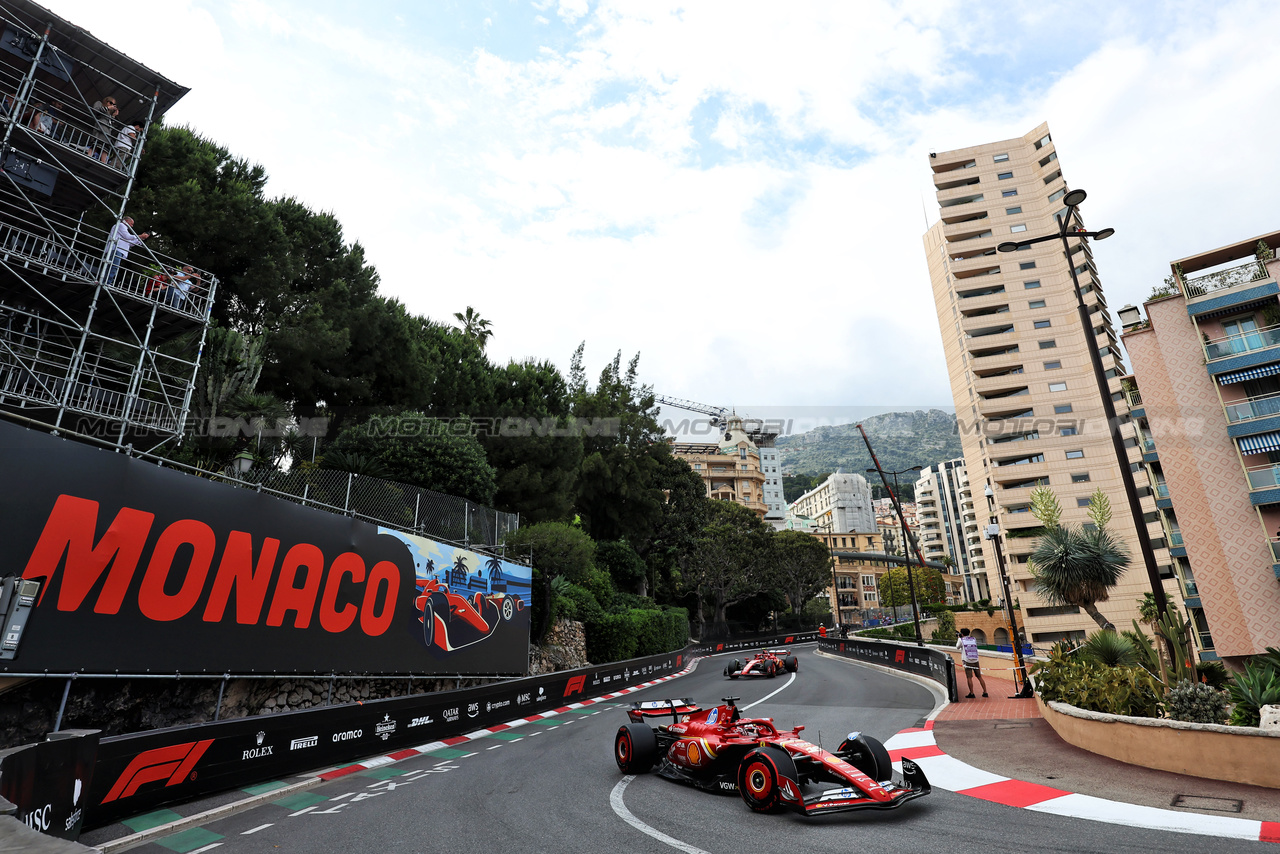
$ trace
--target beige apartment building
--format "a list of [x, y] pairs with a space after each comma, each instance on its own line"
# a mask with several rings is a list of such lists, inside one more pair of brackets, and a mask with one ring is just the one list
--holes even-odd
[[991, 598], [989, 581], [985, 570], [974, 570], [969, 548], [979, 544], [981, 539], [981, 525], [986, 522], [985, 516], [980, 522], [976, 505], [970, 488], [964, 458], [959, 458], [924, 467], [915, 485], [915, 490], [919, 539], [925, 560], [950, 564], [947, 570], [948, 582], [953, 588], [959, 583], [959, 601], [977, 601]]
[[[1013, 595], [1021, 604], [1030, 642], [1042, 648], [1064, 637], [1080, 638], [1098, 626], [1076, 607], [1053, 607], [1034, 593], [1027, 562], [1039, 523], [1030, 512], [1030, 492], [1045, 484], [1057, 492], [1066, 525], [1086, 523], [1088, 498], [1099, 487], [1110, 498], [1113, 515], [1110, 529], [1127, 543], [1133, 562], [1100, 610], [1117, 626], [1129, 625], [1144, 591], [1150, 588], [1080, 319], [1069, 264], [1076, 269], [1119, 419], [1129, 418], [1119, 379], [1126, 373], [1091, 251], [1083, 240], [1074, 241], [1068, 260], [1059, 241], [1049, 241], [1017, 252], [997, 253], [997, 244], [1055, 233], [1068, 184], [1047, 123], [1020, 137], [933, 154], [929, 157], [941, 218], [923, 237], [973, 501], [980, 524], [998, 523], [1002, 539], [967, 542], [973, 573], [986, 572], [993, 599], [1001, 598], [995, 543], [1003, 547]], [[1153, 543], [1162, 542], [1153, 496], [1143, 497], [1144, 529]], [[1163, 577], [1174, 578], [1168, 549], [1155, 552]], [[1166, 582], [1171, 601], [1177, 591]]]
[[763, 469], [760, 450], [744, 428], [743, 419], [735, 415], [729, 418], [724, 438], [717, 444], [695, 443], [672, 443], [672, 454], [686, 461], [703, 480], [708, 498], [736, 502], [752, 510], [764, 519], [770, 508], [765, 492], [766, 482], [777, 475], [767, 474]]
[[1135, 376], [1127, 389], [1138, 434], [1142, 465], [1154, 491], [1188, 612], [1196, 627], [1193, 636], [1201, 659], [1221, 658], [1236, 662], [1280, 644], [1280, 284], [1280, 263], [1273, 258], [1280, 232], [1272, 232], [1174, 261], [1168, 286], [1145, 303], [1147, 319], [1133, 306], [1120, 310], [1125, 346], [1132, 359]]

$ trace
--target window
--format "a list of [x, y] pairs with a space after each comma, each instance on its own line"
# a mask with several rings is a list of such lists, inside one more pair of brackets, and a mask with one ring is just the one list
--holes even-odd
[[1013, 215], [1018, 214], [1022, 212], [1021, 206], [1014, 206], [1016, 207], [1006, 208], [1006, 215]]
[[1039, 341], [1039, 349], [1049, 349], [1056, 348], [1056, 340], [1049, 340], [1045, 341]]
[[1076, 459], [1083, 458], [1084, 454], [1083, 450], [1070, 450], [1066, 452], [1066, 459]]
[[1009, 153], [1002, 153], [994, 156], [993, 161], [997, 163], [1004, 162], [1008, 161], [1009, 157]]
[[1077, 498], [1077, 507], [1088, 507], [1090, 502], [1090, 498]]
[[1040, 309], [1046, 307], [1046, 302], [1043, 300], [1034, 300], [1029, 302], [1029, 308], [1034, 309]]
[[1053, 202], [1064, 196], [1066, 192], [1066, 187], [1060, 189], [1048, 197], [1048, 202]]
[[1055, 370], [1061, 368], [1061, 361], [1049, 361], [1044, 363], [1044, 370]]
[[1025, 224], [1019, 224], [1011, 227], [1011, 233], [1019, 233], [1024, 232], [1028, 229]]
[[1002, 197], [1012, 197], [1018, 194], [1017, 188], [1013, 189], [1002, 191]]
[[1063, 382], [1049, 384], [1049, 390], [1052, 392], [1061, 392], [1067, 390], [1067, 384]]
[[1041, 287], [1041, 282], [1038, 280], [1024, 282], [1024, 289], [1036, 289]]
[[1077, 431], [1075, 427], [1063, 427], [1060, 431], [1060, 435], [1065, 436], [1072, 436], [1077, 435]]
[[1013, 178], [1013, 174], [1010, 170], [1010, 172], [1006, 172], [998, 173], [998, 180], [1004, 180]]
[[1034, 328], [1039, 329], [1043, 328], [1047, 328], [1051, 326], [1051, 321], [1046, 319], [1047, 320], [1040, 320], [1034, 321]]
[[1023, 261], [1025, 262], [1020, 262], [1019, 267], [1020, 270], [1034, 269], [1036, 266], [1036, 261]]
[[1062, 405], [1055, 405], [1054, 410], [1055, 414], [1064, 414], [1073, 412], [1072, 404], [1064, 404]]
[[1089, 482], [1091, 478], [1089, 473], [1071, 474], [1071, 481], [1074, 483]]

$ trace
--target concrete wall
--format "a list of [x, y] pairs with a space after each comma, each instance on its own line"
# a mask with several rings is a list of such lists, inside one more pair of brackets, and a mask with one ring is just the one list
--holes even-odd
[[1120, 761], [1150, 768], [1201, 777], [1280, 789], [1280, 732], [1264, 732], [1256, 728], [1198, 724], [1148, 718], [1131, 718], [1086, 711], [1058, 702], [1047, 704], [1038, 696], [1036, 700], [1044, 718], [1063, 740], [1079, 748]]

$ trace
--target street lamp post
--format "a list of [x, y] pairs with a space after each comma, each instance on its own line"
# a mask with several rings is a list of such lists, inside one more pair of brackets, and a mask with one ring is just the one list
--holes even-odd
[[989, 509], [989, 523], [985, 529], [985, 537], [992, 542], [996, 556], [1006, 614], [1010, 627], [1011, 643], [1015, 659], [1015, 672], [1021, 674], [1022, 685], [1018, 693], [1012, 698], [1030, 698], [1035, 695], [1029, 681], [1022, 650], [1022, 639], [1019, 633], [1010, 585], [1000, 541], [1000, 532], [995, 507], [993, 490], [989, 484], [984, 489]]
[[1168, 606], [1155, 556], [1146, 527], [1144, 517], [1110, 390], [1106, 377], [1088, 309], [1084, 301], [1074, 263], [1071, 258], [1069, 238], [1085, 239], [1090, 237], [1100, 240], [1113, 236], [1115, 229], [1105, 228], [1096, 232], [1087, 231], [1083, 227], [1071, 228], [1070, 224], [1076, 216], [1077, 209], [1088, 195], [1082, 189], [1069, 191], [1063, 198], [1067, 213], [1057, 216], [1058, 233], [1021, 241], [1001, 242], [996, 249], [1001, 252], [1016, 251], [1038, 243], [1061, 239], [1077, 300], [1078, 311], [1111, 437], [1129, 507], [1136, 531], [1158, 613], [1163, 614]]
[[[902, 527], [903, 550], [910, 589], [916, 644], [923, 645], [916, 591], [914, 585], [910, 554], [913, 543], [910, 531], [903, 514], [897, 497], [900, 493], [898, 482], [898, 475], [908, 472], [922, 470], [922, 464], [893, 472], [884, 471], [878, 468], [867, 468], [866, 472], [893, 476], [894, 486], [892, 498]], [[892, 589], [892, 582], [890, 582], [889, 588]]]

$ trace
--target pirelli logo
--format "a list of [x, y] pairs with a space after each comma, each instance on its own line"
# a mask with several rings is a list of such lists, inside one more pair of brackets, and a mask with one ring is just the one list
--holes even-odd
[[102, 803], [132, 796], [144, 784], [165, 779], [164, 787], [173, 786], [186, 780], [215, 739], [208, 739], [148, 750], [135, 756], [113, 785]]

